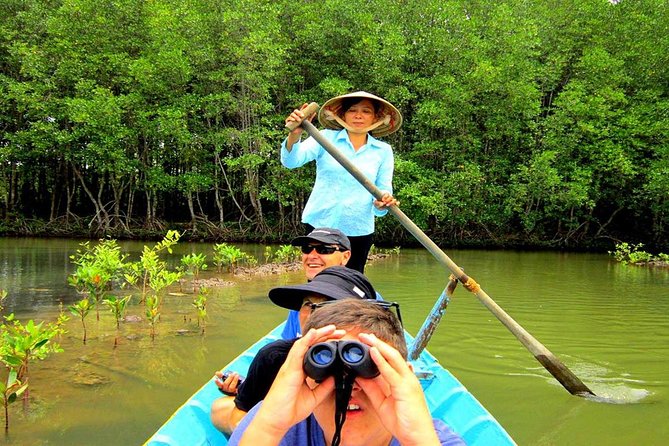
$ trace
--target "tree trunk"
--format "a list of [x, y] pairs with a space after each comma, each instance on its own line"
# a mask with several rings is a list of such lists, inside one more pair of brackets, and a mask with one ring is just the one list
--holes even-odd
[[125, 216], [126, 226], [130, 227], [131, 226], [133, 207], [134, 203], [134, 199], [136, 191], [135, 192], [134, 186], [135, 182], [133, 180], [134, 177], [132, 177], [129, 184], [128, 189], [128, 200], [126, 208], [126, 214]]
[[104, 224], [102, 229], [102, 233], [106, 233], [109, 229], [111, 225], [110, 217], [102, 200], [103, 193], [106, 182], [104, 173], [98, 177], [100, 180], [98, 186], [98, 193], [97, 198], [100, 209], [102, 213], [102, 220]]
[[10, 181], [9, 188], [9, 198], [7, 206], [7, 215], [10, 215], [13, 211], [15, 205], [17, 193], [17, 177], [16, 164], [12, 162], [11, 167]]
[[[87, 186], [83, 177], [81, 173], [73, 163], [72, 165], [73, 171], [77, 177], [80, 181], [83, 189], [93, 204], [95, 208], [96, 212], [95, 217], [98, 223], [98, 231], [105, 231], [109, 227], [108, 216], [106, 216], [106, 212], [101, 204], [98, 199], [94, 196], [92, 192]], [[102, 187], [100, 187], [101, 192]]]
[[76, 186], [75, 188], [76, 179], [73, 174], [71, 178], [66, 163], [65, 168], [66, 172], [64, 176], [66, 180], [66, 208], [65, 212], [66, 216], [66, 224], [69, 225], [70, 219], [69, 221], [70, 216], [74, 216], [74, 214], [71, 210], [72, 202], [74, 195], [76, 192]]
[[149, 229], [153, 229], [156, 225], [156, 207], [155, 203], [157, 199], [156, 196], [156, 192], [147, 189], [145, 192], [146, 200], [146, 218], [145, 227]]
[[200, 214], [206, 223], [207, 222], [209, 221], [206, 213], [203, 209], [202, 205], [201, 204], [200, 197], [199, 193], [196, 192], [195, 195], [195, 199], [197, 203]]
[[242, 218], [250, 223], [251, 219], [245, 213], [243, 208], [236, 198], [234, 192], [234, 190], [230, 183], [222, 160], [218, 156], [218, 165], [228, 188], [230, 196], [238, 209], [240, 213]]
[[49, 222], [53, 222], [55, 218], [56, 210], [56, 204], [57, 200], [56, 199], [57, 195], [54, 190], [51, 194], [50, 213], [49, 218]]
[[188, 193], [187, 191], [187, 201], [191, 219], [192, 228], [194, 233], [197, 232], [196, 221], [196, 217], [194, 209], [193, 193], [189, 191]]
[[128, 185], [128, 183], [124, 181], [118, 179], [112, 176], [112, 181], [110, 181], [111, 186], [114, 199], [113, 206], [113, 215], [112, 213], [113, 226], [120, 224], [125, 226], [124, 222], [121, 218], [121, 205], [123, 198], [124, 192]]
[[[219, 227], [223, 229], [224, 221], [224, 206], [222, 197], [220, 193], [219, 180], [219, 173], [218, 169], [215, 169], [214, 172], [215, 183], [214, 187], [215, 203], [218, 210], [219, 216]], [[215, 166], [221, 166], [220, 154], [218, 148], [215, 148], [214, 150]]]

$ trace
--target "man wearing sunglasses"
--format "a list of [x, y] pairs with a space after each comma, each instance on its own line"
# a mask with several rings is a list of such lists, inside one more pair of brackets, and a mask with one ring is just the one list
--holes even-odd
[[[233, 383], [227, 389], [236, 391], [236, 396], [223, 397], [218, 399], [212, 404], [211, 415], [212, 422], [221, 432], [230, 433], [249, 410], [265, 397], [296, 338], [275, 341], [260, 349], [250, 366], [245, 381], [237, 388], [239, 377], [238, 373], [231, 373], [226, 381]], [[296, 313], [300, 324], [304, 324], [315, 306], [324, 302], [351, 298], [373, 300], [377, 299], [377, 294], [370, 282], [362, 273], [342, 266], [332, 266], [323, 270], [309, 282], [305, 284], [277, 287], [270, 290], [269, 297], [276, 305], [292, 310]], [[227, 392], [226, 387], [218, 387]]]
[[310, 280], [324, 269], [330, 266], [341, 265], [346, 265], [351, 255], [351, 245], [347, 236], [337, 229], [324, 227], [315, 229], [307, 235], [298, 237], [291, 241], [292, 246], [300, 246], [302, 253], [302, 263], [307, 279]]
[[[311, 281], [315, 276], [326, 268], [334, 266], [345, 266], [350, 258], [351, 252], [351, 245], [347, 236], [337, 229], [323, 227], [314, 229], [306, 236], [297, 237], [291, 241], [291, 245], [301, 247], [302, 255], [302, 264], [307, 281]], [[290, 309], [282, 333], [282, 338], [288, 340], [293, 339], [301, 334], [301, 329], [298, 311]], [[222, 371], [216, 371], [216, 384], [223, 393], [234, 395], [236, 392], [238, 377], [233, 374], [228, 376], [224, 379]]]
[[[318, 274], [326, 268], [333, 266], [345, 266], [350, 258], [351, 254], [351, 245], [347, 236], [337, 229], [331, 228], [324, 227], [320, 228], [316, 228], [306, 236], [301, 236], [294, 239], [290, 242], [294, 246], [300, 246], [302, 253], [302, 264], [307, 280], [310, 281]], [[301, 330], [297, 311], [290, 309], [282, 335], [282, 339], [293, 339], [301, 334]]]
[[[302, 253], [301, 261], [307, 281], [311, 281], [315, 276], [326, 268], [333, 266], [345, 266], [350, 258], [351, 254], [351, 245], [347, 236], [335, 228], [320, 227], [313, 230], [306, 236], [297, 237], [290, 242], [294, 246], [300, 246]], [[286, 340], [293, 339], [301, 334], [299, 315], [298, 311], [289, 310], [281, 337]], [[238, 377], [233, 374], [228, 376], [224, 379], [222, 371], [216, 371], [216, 384], [223, 393], [234, 395], [236, 392]]]

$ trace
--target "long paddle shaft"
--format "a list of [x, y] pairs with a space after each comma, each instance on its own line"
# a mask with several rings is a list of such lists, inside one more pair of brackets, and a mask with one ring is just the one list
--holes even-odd
[[408, 351], [408, 359], [412, 361], [417, 360], [421, 353], [426, 347], [445, 313], [451, 297], [458, 283], [457, 279], [451, 274], [448, 284], [440, 296], [435, 303], [432, 309], [420, 329]]
[[[487, 307], [503, 325], [505, 325], [534, 356], [571, 394], [584, 397], [596, 395], [587, 386], [564, 365], [558, 358], [521, 326], [487, 295], [475, 281], [467, 275], [415, 224], [397, 206], [393, 205], [388, 209], [410, 233], [444, 266], [462, 283], [465, 288], [474, 293], [481, 303]], [[348, 159], [328, 140], [317, 129], [309, 120], [305, 119], [301, 123], [295, 122], [288, 123], [286, 127], [292, 130], [300, 126], [311, 136], [358, 181], [379, 201], [382, 197], [383, 193]], [[304, 115], [308, 117], [317, 112], [319, 105], [312, 101], [303, 111]]]

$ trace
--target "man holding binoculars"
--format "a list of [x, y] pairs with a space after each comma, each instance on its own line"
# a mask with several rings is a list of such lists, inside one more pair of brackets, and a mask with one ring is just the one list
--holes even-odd
[[[324, 269], [309, 282], [305, 284], [276, 287], [269, 291], [269, 298], [277, 305], [294, 311], [298, 316], [299, 324], [303, 325], [315, 305], [321, 302], [342, 299], [375, 299], [377, 294], [372, 285], [361, 272], [341, 266], [331, 266]], [[235, 397], [223, 397], [214, 401], [211, 410], [211, 421], [221, 432], [230, 433], [246, 413], [264, 398], [294, 342], [295, 338], [288, 340], [277, 340], [263, 347], [252, 361], [245, 381], [239, 388]], [[226, 381], [231, 380], [236, 381], [240, 376], [234, 372]]]
[[407, 350], [401, 323], [385, 302], [356, 299], [344, 299], [316, 305], [305, 325], [305, 335], [295, 342], [264, 401], [256, 405], [234, 431], [228, 444], [232, 446], [240, 445], [353, 446], [464, 445], [463, 441], [442, 422], [431, 418], [420, 383], [406, 360]]

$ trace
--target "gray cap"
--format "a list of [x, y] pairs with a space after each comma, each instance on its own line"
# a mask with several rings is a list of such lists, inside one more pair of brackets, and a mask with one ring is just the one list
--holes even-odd
[[350, 242], [347, 236], [337, 229], [325, 227], [320, 228], [316, 228], [307, 235], [298, 237], [292, 240], [291, 244], [294, 246], [302, 246], [307, 244], [312, 241], [316, 241], [326, 244], [338, 245], [348, 252], [351, 248]]

